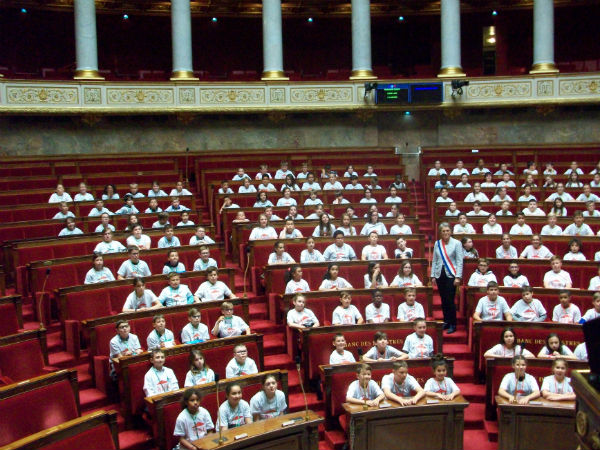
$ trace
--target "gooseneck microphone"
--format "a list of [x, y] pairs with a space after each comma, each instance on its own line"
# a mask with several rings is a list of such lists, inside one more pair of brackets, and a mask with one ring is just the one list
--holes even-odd
[[303, 380], [301, 372], [301, 359], [300, 352], [295, 358], [296, 367], [298, 374], [301, 388], [304, 400], [305, 406], [305, 416], [304, 420], [309, 421], [308, 405], [305, 390], [303, 384]]

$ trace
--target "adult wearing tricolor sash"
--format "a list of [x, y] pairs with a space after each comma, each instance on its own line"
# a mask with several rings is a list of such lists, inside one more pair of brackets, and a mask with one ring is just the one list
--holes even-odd
[[451, 237], [452, 232], [450, 226], [447, 222], [442, 222], [438, 228], [438, 233], [441, 238], [435, 243], [433, 257], [431, 272], [431, 276], [432, 284], [437, 283], [439, 293], [441, 298], [444, 321], [444, 329], [450, 334], [456, 332], [456, 308], [455, 301], [456, 287], [460, 285], [462, 277], [463, 267], [463, 250], [461, 242]]

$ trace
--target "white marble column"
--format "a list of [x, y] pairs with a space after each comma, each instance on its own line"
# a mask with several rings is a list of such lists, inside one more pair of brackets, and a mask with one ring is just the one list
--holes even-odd
[[465, 76], [461, 64], [461, 40], [460, 17], [460, 0], [441, 0], [441, 68], [438, 77], [452, 78]]
[[534, 0], [534, 10], [533, 14], [534, 18], [533, 31], [533, 64], [530, 73], [534, 74], [539, 73], [554, 73], [558, 72], [554, 59], [554, 15], [553, 0]]
[[175, 81], [182, 80], [197, 80], [193, 74], [192, 51], [191, 11], [190, 6], [190, 0], [171, 0], [172, 47], [173, 70], [172, 71], [171, 80]]
[[94, 0], [74, 0], [74, 7], [75, 32], [76, 54], [76, 69], [74, 79], [97, 80], [103, 80], [98, 71], [97, 42], [96, 25], [95, 4]]
[[372, 69], [371, 46], [370, 0], [351, 0], [352, 16], [352, 70], [350, 79], [376, 79]]
[[261, 79], [264, 80], [288, 80], [284, 73], [283, 66], [282, 20], [281, 0], [263, 0], [262, 14], [263, 34], [263, 66], [264, 68]]

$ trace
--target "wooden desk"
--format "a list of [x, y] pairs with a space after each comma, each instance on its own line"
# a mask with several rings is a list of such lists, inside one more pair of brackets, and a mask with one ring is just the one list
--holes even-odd
[[[272, 419], [265, 420], [223, 431], [222, 435], [225, 441], [222, 445], [218, 444], [219, 433], [213, 433], [203, 438], [193, 442], [199, 449], [206, 450], [218, 449], [235, 450], [318, 450], [318, 426], [325, 420], [312, 411], [309, 411], [309, 421], [304, 422], [305, 411], [276, 417]], [[298, 418], [300, 419], [293, 425], [282, 427], [282, 423]], [[243, 433], [247, 433], [248, 437], [235, 441], [234, 437]]]
[[577, 396], [577, 409], [576, 424], [577, 436], [579, 447], [584, 450], [590, 450], [596, 448], [600, 448], [600, 393], [589, 381], [590, 370], [577, 370], [571, 372], [572, 386]]
[[575, 435], [575, 401], [569, 401], [560, 402], [537, 399], [542, 405], [524, 405], [512, 404], [500, 396], [496, 396], [499, 413], [499, 441], [498, 450], [536, 450], [540, 449], [567, 450], [577, 448], [577, 441]]
[[401, 406], [393, 401], [385, 400], [393, 406], [386, 408], [370, 408], [364, 411], [363, 406], [346, 403], [342, 405], [349, 418], [349, 445], [352, 450], [404, 450], [433, 449], [458, 450], [463, 449], [464, 409], [468, 406], [468, 402], [460, 395], [451, 401], [441, 401], [435, 404], [427, 404], [425, 399], [421, 399], [417, 405], [407, 406]]

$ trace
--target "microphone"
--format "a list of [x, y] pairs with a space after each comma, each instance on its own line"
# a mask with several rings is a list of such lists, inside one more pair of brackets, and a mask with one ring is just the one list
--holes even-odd
[[249, 246], [246, 246], [245, 250], [246, 256], [246, 266], [244, 271], [243, 282], [243, 298], [247, 298], [247, 274], [249, 269], [250, 261], [250, 256], [251, 250]]
[[218, 443], [218, 445], [222, 445], [225, 441], [225, 440], [222, 435], [222, 425], [220, 419], [220, 414], [219, 393], [220, 377], [218, 373], [215, 372], [214, 377], [215, 377], [216, 393], [217, 415], [217, 422], [219, 429], [219, 436], [218, 440], [213, 441]]
[[307, 399], [305, 391], [303, 384], [303, 380], [301, 372], [301, 358], [300, 351], [299, 351], [295, 358], [296, 367], [298, 374], [301, 388], [305, 404], [305, 415], [304, 419], [306, 422], [310, 420], [308, 410], [308, 406]]
[[[40, 328], [44, 328], [44, 319], [42, 311], [42, 302], [45, 290], [45, 287], [51, 272], [51, 267], [47, 267], [45, 271], [45, 276], [40, 295], [38, 298], [37, 303], [38, 320], [40, 321]], [[50, 265], [53, 263], [50, 261], [45, 261], [43, 265]]]

